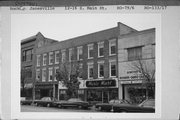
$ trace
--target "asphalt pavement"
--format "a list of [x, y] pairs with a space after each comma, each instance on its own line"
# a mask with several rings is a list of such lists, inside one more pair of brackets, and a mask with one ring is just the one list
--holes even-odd
[[86, 110], [74, 108], [62, 108], [64, 109], [53, 107], [42, 107], [38, 106], [26, 105], [21, 105], [21, 112], [99, 112], [101, 111], [96, 111], [94, 107], [92, 107]]

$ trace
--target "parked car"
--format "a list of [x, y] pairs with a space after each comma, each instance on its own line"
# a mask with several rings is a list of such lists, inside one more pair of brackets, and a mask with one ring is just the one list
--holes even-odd
[[44, 97], [39, 100], [35, 100], [34, 103], [35, 105], [40, 106], [44, 106], [49, 107], [53, 106], [53, 102], [54, 102], [52, 98], [50, 97]]
[[54, 102], [54, 105], [60, 108], [73, 107], [75, 107], [81, 109], [88, 109], [89, 105], [89, 103], [85, 101], [80, 100], [82, 99], [76, 98], [70, 98], [69, 100], [65, 101], [65, 100]]
[[112, 108], [112, 112], [133, 112], [148, 113], [154, 113], [155, 111], [155, 100], [153, 99], [146, 99], [148, 100], [144, 100], [141, 104], [137, 105], [127, 104], [114, 104]]
[[20, 103], [22, 104], [20, 105], [31, 105], [32, 103], [32, 99], [28, 99], [24, 97], [21, 97]]
[[114, 104], [115, 105], [125, 105], [123, 104], [127, 105], [125, 104], [130, 104], [129, 101], [121, 99], [113, 99], [108, 102], [110, 103], [97, 103], [95, 106], [96, 110], [105, 111], [109, 111], [109, 113], [112, 109]]

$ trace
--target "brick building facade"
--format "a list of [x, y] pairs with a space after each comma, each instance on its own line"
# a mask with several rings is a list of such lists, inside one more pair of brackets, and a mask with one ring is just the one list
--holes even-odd
[[[26, 96], [28, 98], [32, 98], [33, 94], [33, 84], [35, 77], [35, 68], [36, 58], [35, 53], [37, 48], [41, 47], [43, 44], [46, 45], [53, 44], [51, 43], [57, 42], [57, 41], [46, 38], [45, 38], [40, 32], [35, 35], [28, 38], [22, 40], [21, 43], [21, 96]], [[23, 94], [23, 88], [25, 92]], [[40, 41], [42, 42], [39, 42]]]
[[[34, 72], [34, 76], [35, 92], [36, 99], [39, 99], [45, 96], [53, 97], [61, 100], [66, 98], [66, 87], [56, 80], [56, 72], [60, 69], [62, 64], [65, 62], [71, 65], [71, 64], [78, 63], [78, 65], [81, 69], [81, 76], [78, 78], [80, 82], [78, 93], [78, 97], [86, 101], [97, 102], [107, 102], [112, 99], [117, 98], [121, 98], [126, 95], [122, 86], [120, 78], [121, 70], [123, 59], [126, 55], [121, 53], [125, 53], [123, 50], [123, 46], [128, 45], [135, 43], [134, 46], [139, 45], [132, 41], [135, 37], [134, 41], [139, 41], [137, 40], [143, 38], [139, 43], [144, 41], [149, 41], [151, 39], [156, 39], [153, 37], [150, 38], [145, 36], [154, 36], [154, 32], [153, 34], [146, 32], [136, 30], [132, 28], [121, 23], [118, 23], [117, 27], [112, 28], [105, 30], [82, 36], [50, 44], [46, 45], [41, 45], [43, 46], [37, 48], [35, 52]], [[131, 38], [132, 40], [126, 40]], [[40, 40], [39, 42], [36, 44], [40, 44]]]

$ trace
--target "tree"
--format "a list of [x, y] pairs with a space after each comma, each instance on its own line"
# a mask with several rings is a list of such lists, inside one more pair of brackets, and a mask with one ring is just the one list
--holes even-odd
[[61, 82], [66, 88], [67, 86], [67, 92], [68, 98], [75, 97], [79, 96], [78, 95], [78, 91], [80, 82], [79, 83], [78, 78], [80, 74], [80, 72], [79, 63], [77, 62], [75, 63], [62, 63], [59, 70], [56, 74], [56, 77], [57, 81]]
[[149, 93], [152, 92], [151, 94], [152, 94], [154, 98], [155, 90], [154, 84], [155, 82], [155, 60], [153, 59], [149, 60], [145, 60], [139, 59], [137, 60], [132, 62], [131, 64], [131, 68], [136, 71], [139, 71], [135, 74], [139, 77], [138, 78], [142, 79], [142, 86], [145, 86], [146, 90], [146, 99], [149, 98]]

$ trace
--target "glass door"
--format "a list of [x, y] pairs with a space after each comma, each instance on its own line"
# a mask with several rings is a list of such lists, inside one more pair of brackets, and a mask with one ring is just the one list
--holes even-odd
[[108, 103], [109, 101], [109, 91], [102, 91], [102, 102], [104, 103]]

